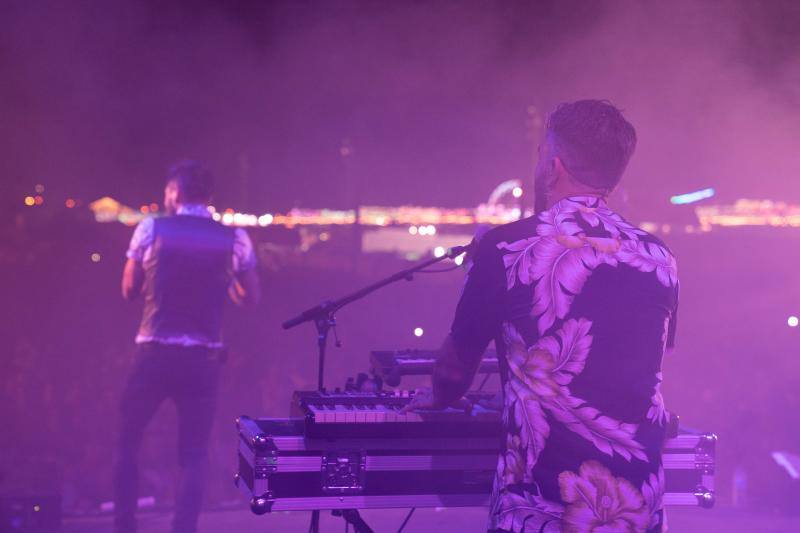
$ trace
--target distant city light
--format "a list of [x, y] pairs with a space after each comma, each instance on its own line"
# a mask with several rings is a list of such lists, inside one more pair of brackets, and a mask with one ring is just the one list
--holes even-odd
[[386, 223], [386, 221], [385, 217], [381, 216], [377, 216], [379, 217], [376, 217], [375, 222], [377, 225], [382, 226]]
[[222, 216], [222, 223], [225, 225], [229, 225], [233, 223], [234, 219], [234, 214], [226, 211]]
[[445, 248], [441, 246], [437, 246], [436, 248], [435, 246], [433, 253], [435, 257], [439, 258], [444, 256], [446, 252]]
[[523, 189], [520, 187], [514, 187], [512, 191], [512, 193], [513, 197], [517, 198], [521, 198], [523, 194]]
[[74, 208], [76, 205], [75, 199], [69, 198], [65, 201], [65, 206], [70, 209]]
[[99, 253], [95, 252], [96, 253], [92, 253], [90, 257], [92, 262], [97, 263], [101, 261], [101, 256]]
[[437, 230], [436, 231], [436, 227], [433, 225], [428, 225], [427, 227], [427, 231], [429, 235], [435, 235]]
[[797, 327], [800, 323], [800, 319], [796, 316], [792, 316], [788, 317], [787, 323], [789, 327]]
[[408, 228], [409, 234], [413, 235], [417, 235], [418, 231], [418, 227], [413, 225]]
[[273, 215], [269, 214], [265, 214], [258, 217], [258, 225], [262, 227], [266, 227], [272, 223], [274, 219]]
[[34, 206], [35, 204], [35, 200], [33, 196], [26, 196], [24, 200], [24, 204], [27, 206]]
[[711, 188], [707, 188], [698, 191], [677, 195], [671, 197], [670, 202], [675, 205], [682, 205], [694, 203], [704, 199], [710, 198], [715, 195], [715, 189]]
[[428, 234], [428, 227], [426, 226], [420, 226], [418, 229], [418, 234], [423, 236]]
[[417, 337], [419, 337], [423, 336], [424, 332], [424, 330], [420, 327], [418, 327], [414, 329], [414, 335]]

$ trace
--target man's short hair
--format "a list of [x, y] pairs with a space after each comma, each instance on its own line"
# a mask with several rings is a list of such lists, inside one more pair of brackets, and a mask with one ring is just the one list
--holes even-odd
[[183, 160], [170, 167], [167, 178], [167, 182], [176, 182], [181, 192], [185, 202], [196, 203], [206, 203], [210, 201], [213, 191], [213, 178], [210, 172], [198, 162], [193, 160]]
[[618, 184], [635, 149], [637, 140], [635, 129], [623, 116], [620, 110], [607, 101], [595, 100], [581, 100], [561, 104], [548, 116], [546, 132], [555, 149], [555, 153], [571, 176], [582, 183], [598, 189], [611, 190]]

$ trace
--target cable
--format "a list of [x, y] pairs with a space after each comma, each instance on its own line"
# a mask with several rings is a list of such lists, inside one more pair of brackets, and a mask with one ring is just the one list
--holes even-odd
[[454, 266], [443, 269], [426, 270], [422, 270], [415, 272], [417, 273], [428, 274], [441, 273], [450, 272], [458, 269], [461, 267], [458, 265]]
[[405, 519], [399, 528], [397, 533], [401, 533], [409, 521], [415, 510], [415, 508], [411, 508]]
[[483, 380], [477, 390], [477, 391], [481, 391], [487, 382], [491, 375], [491, 374], [487, 372]]

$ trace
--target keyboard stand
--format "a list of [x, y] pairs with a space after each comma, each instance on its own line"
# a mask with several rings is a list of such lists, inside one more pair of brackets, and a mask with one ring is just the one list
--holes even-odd
[[353, 525], [354, 531], [356, 533], [375, 533], [364, 520], [356, 509], [346, 509], [344, 510], [332, 510], [332, 516], [340, 516], [349, 524]]

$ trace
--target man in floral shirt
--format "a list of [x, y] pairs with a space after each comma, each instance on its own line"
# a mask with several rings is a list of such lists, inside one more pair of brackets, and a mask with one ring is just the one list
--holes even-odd
[[501, 532], [647, 532], [664, 530], [663, 502], [664, 482], [661, 454], [667, 416], [660, 391], [662, 355], [674, 337], [678, 292], [676, 262], [662, 241], [629, 223], [607, 206], [605, 198], [618, 183], [636, 146], [635, 130], [615, 107], [603, 101], [587, 100], [561, 104], [549, 117], [536, 171], [538, 215], [491, 230], [480, 241], [449, 336], [439, 356], [431, 395], [419, 394], [415, 407], [445, 406], [461, 396], [470, 386], [481, 356], [490, 341], [495, 339], [501, 352], [504, 401], [505, 448], [499, 458], [491, 502], [489, 530]]

